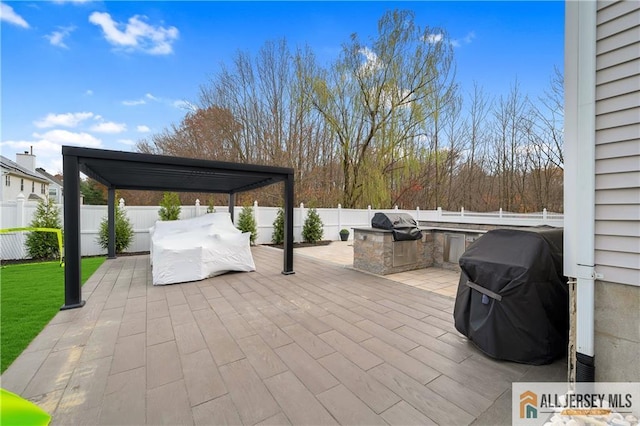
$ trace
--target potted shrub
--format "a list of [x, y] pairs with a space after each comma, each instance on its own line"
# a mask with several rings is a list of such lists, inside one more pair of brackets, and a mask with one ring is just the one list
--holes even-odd
[[347, 241], [350, 233], [348, 229], [344, 228], [339, 231], [339, 233], [341, 241]]

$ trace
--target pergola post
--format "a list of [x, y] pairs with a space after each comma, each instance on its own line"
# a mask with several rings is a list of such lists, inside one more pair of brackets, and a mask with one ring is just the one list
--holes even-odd
[[287, 275], [294, 274], [293, 267], [293, 227], [294, 191], [294, 174], [288, 174], [286, 179], [284, 182], [284, 260], [284, 267], [282, 274]]
[[235, 193], [229, 193], [229, 199], [228, 208], [232, 224], [233, 223], [235, 223], [234, 221], [234, 217], [235, 197]]
[[115, 242], [116, 238], [115, 215], [115, 189], [112, 185], [108, 189], [108, 198], [107, 202], [108, 208], [108, 259], [115, 259], [116, 255]]
[[81, 262], [80, 239], [80, 191], [79, 160], [77, 156], [64, 155], [63, 151], [64, 199], [64, 241], [65, 263], [65, 302], [61, 310], [77, 308], [84, 306], [85, 302], [81, 300]]

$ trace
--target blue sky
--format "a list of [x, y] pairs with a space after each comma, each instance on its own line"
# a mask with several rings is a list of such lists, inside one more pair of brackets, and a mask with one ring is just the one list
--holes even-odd
[[159, 132], [182, 119], [187, 103], [197, 101], [199, 88], [240, 50], [254, 53], [268, 40], [286, 38], [291, 47], [308, 44], [321, 61], [329, 62], [337, 57], [341, 45], [354, 31], [364, 38], [375, 35], [377, 21], [385, 11], [393, 9], [412, 9], [420, 26], [445, 28], [454, 45], [458, 84], [467, 93], [475, 80], [489, 94], [498, 96], [506, 93], [517, 77], [522, 90], [534, 97], [542, 95], [555, 66], [563, 68], [564, 2], [466, 2], [458, 1], [420, 2], [285, 2], [77, 1], [10, 1], [1, 3], [1, 122], [0, 145], [2, 155], [15, 160], [15, 153], [33, 148], [38, 166], [54, 173], [62, 170], [60, 148], [63, 144], [131, 151], [136, 141]]

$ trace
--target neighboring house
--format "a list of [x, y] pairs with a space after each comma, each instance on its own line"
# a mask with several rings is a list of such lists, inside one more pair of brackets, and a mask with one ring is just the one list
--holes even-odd
[[48, 197], [53, 200], [57, 204], [63, 204], [63, 183], [61, 178], [50, 174], [43, 168], [36, 168], [36, 172], [47, 180], [49, 181]]
[[577, 314], [571, 318], [577, 334], [576, 345], [578, 372], [591, 369], [596, 381], [617, 382], [640, 382], [640, 214], [640, 1], [567, 1], [565, 33], [565, 203], [564, 211], [565, 241], [564, 274], [577, 281], [576, 296]]
[[4, 156], [0, 156], [0, 166], [2, 178], [2, 190], [0, 193], [0, 201], [15, 201], [18, 195], [22, 193], [27, 201], [42, 201], [48, 199], [49, 189], [49, 181], [35, 171], [35, 156], [26, 152], [23, 154], [16, 154], [16, 162], [10, 160]]

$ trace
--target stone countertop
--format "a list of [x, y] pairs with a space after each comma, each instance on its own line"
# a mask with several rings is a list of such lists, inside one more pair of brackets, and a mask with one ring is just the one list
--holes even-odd
[[[484, 230], [456, 228], [436, 227], [417, 227], [422, 231], [436, 231], [453, 232], [462, 233], [483, 234], [489, 231]], [[367, 228], [354, 227], [353, 230], [356, 231], [374, 233], [390, 233], [393, 231], [382, 229], [369, 227]]]

